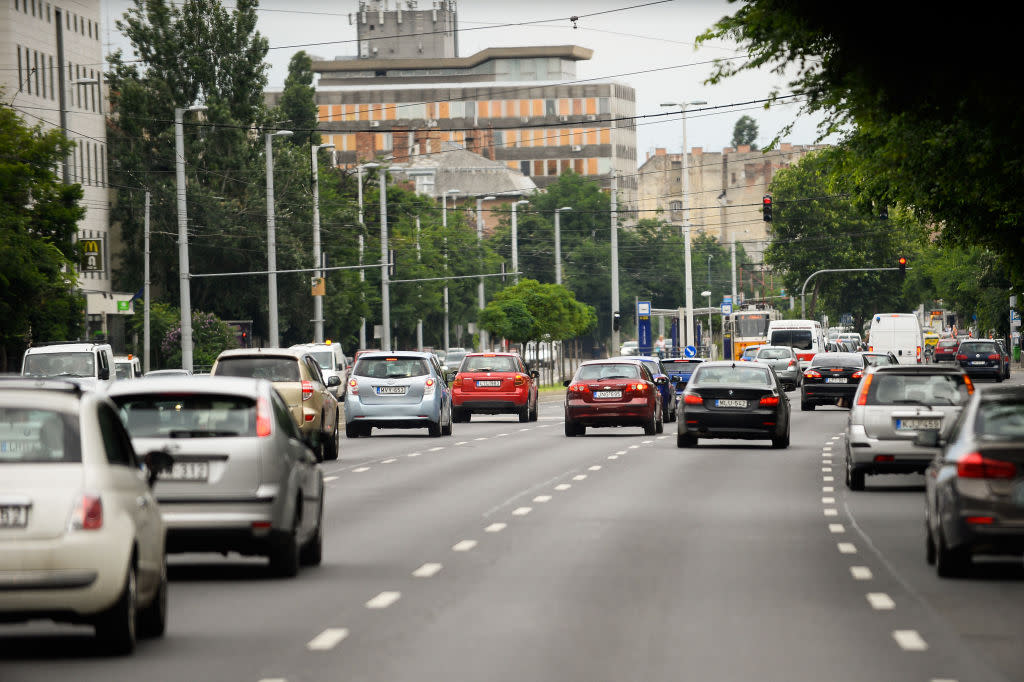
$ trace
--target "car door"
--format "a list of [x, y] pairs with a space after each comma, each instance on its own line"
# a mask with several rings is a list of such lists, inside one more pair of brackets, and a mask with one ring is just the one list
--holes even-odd
[[286, 461], [285, 474], [278, 483], [284, 488], [286, 497], [294, 506], [294, 501], [301, 491], [303, 503], [301, 523], [298, 530], [300, 537], [304, 538], [314, 529], [319, 509], [321, 491], [318, 486], [320, 476], [315, 455], [303, 440], [299, 431], [291, 419], [286, 403], [275, 391], [271, 395], [272, 411], [277, 422], [275, 432], [281, 440], [275, 444]]
[[329, 391], [319, 365], [312, 357], [307, 355], [303, 360], [311, 378], [315, 395], [320, 402], [320, 408], [323, 418], [321, 429], [324, 433], [334, 433], [337, 427], [337, 400]]

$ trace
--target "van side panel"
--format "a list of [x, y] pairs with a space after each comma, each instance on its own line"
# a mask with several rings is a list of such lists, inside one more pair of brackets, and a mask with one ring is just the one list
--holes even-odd
[[876, 313], [872, 318], [872, 324], [868, 343], [870, 351], [883, 353], [891, 352], [895, 355], [900, 364], [920, 364], [923, 360], [924, 341], [923, 332], [916, 315], [896, 313]]

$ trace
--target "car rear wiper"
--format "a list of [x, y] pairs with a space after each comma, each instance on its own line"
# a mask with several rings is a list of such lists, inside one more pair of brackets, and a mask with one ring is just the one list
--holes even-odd
[[236, 431], [226, 431], [206, 430], [194, 429], [196, 430], [179, 429], [170, 431], [166, 434], [172, 438], [212, 437], [233, 436], [241, 435]]
[[918, 405], [924, 407], [930, 407], [928, 404], [921, 400], [915, 399], [898, 399], [891, 402], [894, 404], [907, 404]]

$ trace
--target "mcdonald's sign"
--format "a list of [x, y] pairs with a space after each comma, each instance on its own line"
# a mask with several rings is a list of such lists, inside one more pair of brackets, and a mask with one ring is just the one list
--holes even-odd
[[82, 248], [82, 256], [81, 271], [86, 272], [99, 272], [104, 270], [103, 245], [103, 238], [87, 238], [80, 241]]

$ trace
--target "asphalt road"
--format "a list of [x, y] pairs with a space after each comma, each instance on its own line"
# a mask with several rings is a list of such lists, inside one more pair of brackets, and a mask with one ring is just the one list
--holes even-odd
[[801, 413], [796, 399], [791, 448], [780, 452], [761, 442], [705, 441], [695, 450], [676, 449], [673, 423], [662, 436], [644, 436], [640, 428], [590, 430], [582, 439], [563, 436], [560, 403], [543, 403], [539, 422], [521, 424], [512, 417], [475, 417], [470, 424], [456, 424], [453, 437], [430, 439], [424, 431], [376, 431], [370, 439], [343, 440], [341, 460], [324, 465], [328, 482], [324, 564], [289, 580], [270, 578], [262, 560], [200, 555], [172, 557], [169, 628], [162, 640], [143, 641], [132, 658], [95, 656], [90, 629], [41, 623], [0, 627], [0, 682], [64, 680], [398, 681], [657, 680], [1011, 681], [1024, 679], [1024, 566], [1020, 560], [984, 563], [968, 580], [940, 580], [924, 562], [923, 479], [918, 476], [869, 477], [867, 491], [851, 495], [842, 484], [841, 436], [847, 412], [834, 407]]

